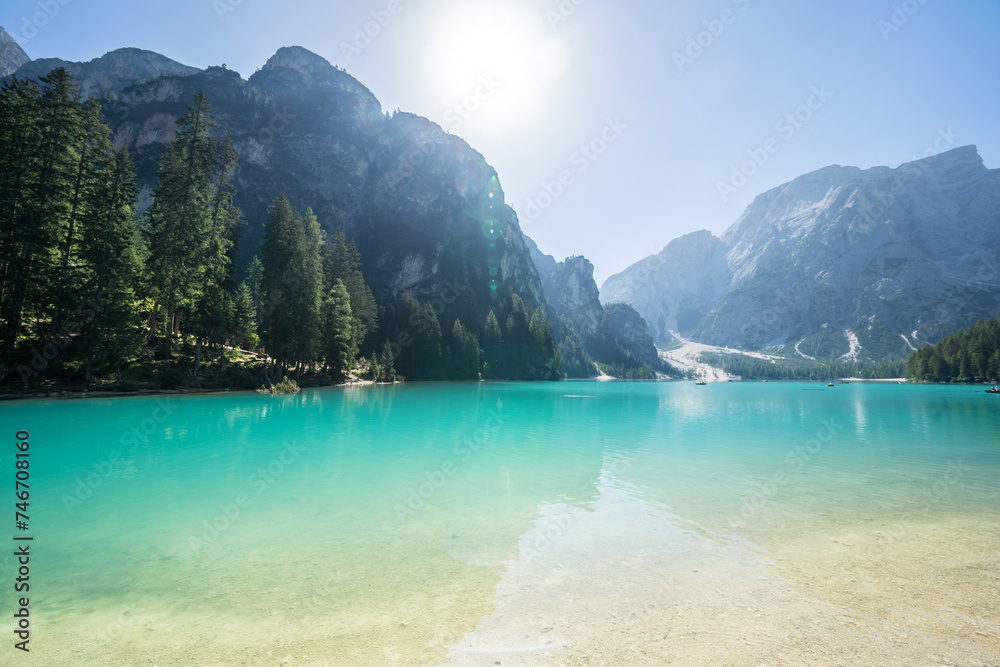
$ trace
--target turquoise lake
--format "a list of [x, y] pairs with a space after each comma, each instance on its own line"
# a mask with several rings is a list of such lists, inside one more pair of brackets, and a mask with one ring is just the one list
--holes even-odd
[[[66, 665], [770, 665], [799, 664], [1000, 665], [1000, 399], [975, 387], [878, 384], [682, 383], [561, 382], [412, 385], [307, 391], [290, 398], [235, 394], [71, 400], [22, 400], [0, 403], [5, 524], [0, 539], [31, 535], [30, 655], [13, 649], [16, 566], [12, 546], [0, 555], [1, 664]], [[14, 529], [15, 432], [30, 431], [30, 530]]]

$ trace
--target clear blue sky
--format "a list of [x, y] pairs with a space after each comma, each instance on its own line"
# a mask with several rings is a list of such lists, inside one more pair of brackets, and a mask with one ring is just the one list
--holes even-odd
[[[424, 115], [468, 140], [498, 171], [509, 201], [521, 215], [523, 229], [556, 258], [582, 253], [596, 264], [598, 281], [664, 246], [679, 234], [706, 228], [718, 234], [731, 224], [758, 193], [825, 165], [894, 166], [938, 148], [976, 143], [988, 167], [1000, 167], [1000, 3], [995, 0], [844, 0], [837, 2], [726, 0], [693, 3], [674, 0], [352, 0], [174, 0], [166, 3], [125, 0], [2, 0], [0, 24], [20, 40], [29, 56], [87, 60], [124, 45], [150, 49], [196, 68], [225, 63], [247, 77], [282, 45], [301, 45], [344, 67], [375, 93], [387, 110], [398, 108]], [[731, 172], [755, 154], [761, 165], [747, 164], [745, 184]], [[370, 43], [355, 38], [374, 17], [386, 25], [369, 24]], [[722, 197], [720, 181], [734, 187]], [[593, 142], [589, 156], [579, 148]]]

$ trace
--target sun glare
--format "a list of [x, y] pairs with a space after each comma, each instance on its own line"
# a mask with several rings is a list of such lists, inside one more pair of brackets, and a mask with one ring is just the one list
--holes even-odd
[[549, 35], [543, 15], [527, 6], [516, 3], [465, 3], [437, 22], [437, 29], [431, 40], [429, 76], [446, 109], [446, 129], [455, 130], [466, 122], [506, 124], [530, 111], [544, 94], [548, 85], [563, 74], [569, 66], [569, 49]]

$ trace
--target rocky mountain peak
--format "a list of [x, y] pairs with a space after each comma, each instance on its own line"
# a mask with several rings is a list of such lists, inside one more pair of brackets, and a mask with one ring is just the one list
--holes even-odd
[[30, 61], [30, 59], [14, 39], [0, 26], [0, 77], [6, 76], [13, 73], [19, 68]]
[[306, 84], [316, 77], [328, 76], [330, 71], [337, 69], [324, 58], [300, 46], [280, 47], [277, 52], [267, 60], [262, 70], [274, 70], [284, 68], [295, 70], [306, 78]]
[[136, 48], [120, 48], [88, 62], [75, 62], [54, 58], [37, 59], [26, 63], [14, 72], [18, 77], [36, 79], [59, 67], [65, 68], [73, 75], [82, 97], [100, 97], [107, 93], [116, 95], [130, 85], [170, 75], [190, 75], [198, 73], [199, 69], [187, 66], [154, 52]]
[[666, 341], [672, 328], [700, 342], [753, 348], [782, 347], [786, 353], [819, 358], [898, 358], [980, 318], [994, 315], [1000, 306], [1000, 280], [995, 259], [1000, 250], [1000, 170], [987, 170], [975, 146], [966, 146], [890, 168], [825, 167], [761, 194], [717, 241], [723, 252], [712, 259], [704, 254], [710, 241], [693, 235], [673, 241], [661, 254], [645, 259], [606, 281], [601, 299], [630, 302], [650, 324], [657, 339]]
[[380, 124], [383, 117], [380, 103], [371, 91], [345, 71], [332, 65], [324, 58], [300, 46], [281, 47], [247, 82], [248, 96], [260, 104], [294, 104], [300, 107], [308, 107], [315, 103], [318, 95], [325, 95], [337, 108], [328, 110], [334, 115], [347, 114], [362, 122], [369, 129]]
[[953, 149], [930, 157], [903, 164], [894, 171], [901, 178], [920, 180], [926, 183], [946, 186], [962, 182], [982, 176], [988, 171], [975, 145], [969, 145]]

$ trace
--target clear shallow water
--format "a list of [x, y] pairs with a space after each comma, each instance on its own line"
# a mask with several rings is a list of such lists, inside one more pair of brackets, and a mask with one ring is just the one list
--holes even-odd
[[[966, 387], [780, 384], [587, 383], [418, 385], [309, 392], [281, 398], [242, 395], [13, 402], [0, 405], [0, 425], [10, 441], [18, 429], [31, 430], [32, 638], [30, 664], [317, 664], [670, 664], [1000, 664], [1000, 400]], [[13, 560], [0, 555], [0, 611], [13, 614]], [[7, 445], [1, 459], [12, 481], [13, 448]]]

